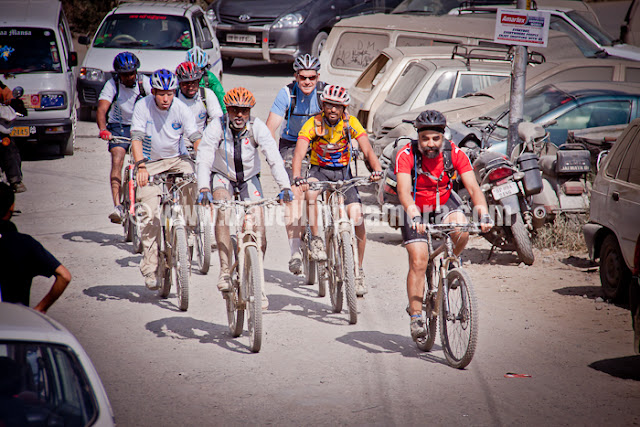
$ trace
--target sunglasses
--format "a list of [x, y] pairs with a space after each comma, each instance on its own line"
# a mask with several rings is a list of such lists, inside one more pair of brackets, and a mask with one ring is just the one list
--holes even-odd
[[299, 78], [303, 81], [307, 80], [311, 81], [315, 81], [316, 80], [318, 76], [316, 75], [310, 76], [306, 76], [298, 75]]

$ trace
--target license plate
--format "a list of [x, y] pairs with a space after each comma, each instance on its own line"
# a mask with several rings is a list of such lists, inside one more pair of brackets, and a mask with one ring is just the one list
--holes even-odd
[[505, 184], [498, 186], [492, 188], [492, 193], [495, 200], [499, 200], [505, 197], [518, 193], [519, 191], [518, 185], [514, 182], [510, 182]]
[[232, 34], [227, 34], [226, 38], [227, 42], [242, 43], [255, 44], [256, 42], [256, 36], [254, 35]]
[[21, 127], [14, 127], [11, 132], [11, 136], [14, 137], [27, 137], [30, 135], [30, 131], [28, 126], [23, 126]]

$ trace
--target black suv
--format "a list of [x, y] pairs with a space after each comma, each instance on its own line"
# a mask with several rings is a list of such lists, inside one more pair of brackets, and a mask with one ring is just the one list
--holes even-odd
[[260, 59], [273, 62], [292, 62], [300, 54], [308, 53], [318, 56], [333, 25], [341, 19], [363, 14], [387, 12], [399, 4], [401, 0], [308, 0], [300, 2], [293, 2], [289, 0], [216, 0], [209, 6], [208, 15], [216, 27], [216, 35], [220, 44], [225, 68], [230, 67], [235, 58]]

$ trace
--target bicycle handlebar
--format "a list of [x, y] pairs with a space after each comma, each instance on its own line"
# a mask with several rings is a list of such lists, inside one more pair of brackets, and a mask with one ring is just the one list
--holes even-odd
[[368, 185], [374, 183], [367, 177], [356, 177], [348, 180], [330, 181], [312, 181], [308, 182], [309, 188], [311, 190], [318, 190], [329, 189], [335, 191], [339, 190], [343, 191], [351, 187], [356, 186]]
[[258, 200], [251, 201], [251, 200], [242, 201], [234, 200], [215, 200], [210, 204], [217, 205], [221, 208], [225, 208], [235, 206], [240, 206], [246, 209], [251, 207], [262, 206], [266, 206], [275, 205], [279, 203], [278, 197], [271, 198], [266, 198]]
[[459, 231], [468, 232], [472, 234], [476, 234], [481, 233], [480, 223], [443, 223], [441, 224], [426, 224], [426, 233], [443, 234], [453, 231]]
[[112, 135], [108, 142], [113, 143], [126, 143], [131, 142], [131, 138], [120, 136]]

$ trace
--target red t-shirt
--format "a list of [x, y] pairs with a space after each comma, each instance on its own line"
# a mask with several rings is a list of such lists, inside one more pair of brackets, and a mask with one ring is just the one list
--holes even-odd
[[[436, 190], [437, 180], [431, 179], [424, 173], [418, 173], [415, 200], [416, 204], [421, 211], [431, 211], [435, 209], [436, 201]], [[411, 142], [402, 149], [398, 151], [395, 164], [395, 173], [406, 173], [413, 176], [414, 172], [414, 157]], [[470, 161], [466, 154], [453, 143], [451, 143], [451, 156], [454, 169], [459, 175], [472, 170]], [[438, 157], [432, 159], [422, 156], [422, 171], [430, 173], [434, 178], [439, 178], [444, 169], [443, 156], [441, 153]], [[439, 183], [440, 193], [440, 204], [443, 205], [448, 201], [451, 189], [447, 189], [449, 181], [449, 176], [445, 172]]]

